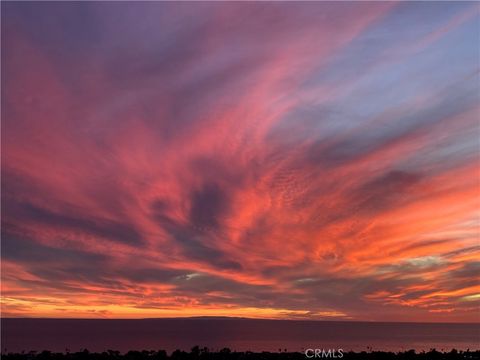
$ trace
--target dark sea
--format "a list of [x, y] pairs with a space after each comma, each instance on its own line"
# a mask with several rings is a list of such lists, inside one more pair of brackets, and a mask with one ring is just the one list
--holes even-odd
[[12, 352], [48, 350], [58, 352], [88, 350], [97, 352], [110, 349], [125, 352], [129, 350], [156, 350], [163, 349], [170, 353], [176, 349], [189, 350], [196, 345], [214, 350], [219, 350], [225, 347], [239, 351], [290, 351], [303, 351], [309, 348], [338, 349], [358, 351], [367, 350], [402, 351], [412, 349], [419, 351], [433, 348], [446, 351], [454, 348], [476, 350], [480, 349], [480, 324], [344, 322], [277, 320], [230, 319], [219, 319], [192, 318], [186, 319], [99, 320], [77, 319], [1, 319], [1, 341], [2, 351]]

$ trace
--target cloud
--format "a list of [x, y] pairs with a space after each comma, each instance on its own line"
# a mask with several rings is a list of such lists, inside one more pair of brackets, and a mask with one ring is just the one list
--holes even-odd
[[16, 221], [22, 221], [41, 224], [53, 228], [66, 229], [91, 234], [96, 237], [133, 244], [138, 243], [142, 241], [141, 235], [132, 227], [126, 224], [103, 219], [87, 218], [83, 218], [84, 215], [69, 215], [61, 214], [27, 203], [23, 203], [17, 204], [9, 203], [8, 208], [9, 212], [9, 216], [14, 217]]
[[6, 311], [13, 316], [91, 316], [132, 317], [229, 314], [239, 316], [313, 318], [332, 317], [371, 320], [426, 320], [471, 321], [476, 292], [478, 181], [478, 70], [473, 17], [468, 4], [316, 3], [199, 3], [192, 7], [179, 3], [73, 3], [69, 4], [6, 3], [2, 5], [3, 54], [2, 161], [2, 289]]

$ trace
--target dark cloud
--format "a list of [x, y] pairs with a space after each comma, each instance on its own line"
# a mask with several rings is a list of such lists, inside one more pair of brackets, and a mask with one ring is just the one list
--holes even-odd
[[146, 268], [142, 267], [138, 268], [117, 268], [112, 271], [112, 277], [119, 277], [131, 281], [139, 283], [167, 283], [171, 282], [176, 278], [185, 274], [185, 270], [181, 270], [175, 269], [163, 268], [159, 263], [158, 267]]
[[198, 230], [189, 226], [185, 227], [176, 225], [173, 226], [167, 227], [167, 230], [180, 245], [182, 246], [183, 250], [188, 257], [194, 260], [200, 261], [218, 268], [226, 270], [241, 270], [242, 266], [240, 262], [232, 259], [227, 255], [222, 253], [221, 251], [214, 247], [214, 242], [210, 241], [211, 245], [207, 245], [208, 241], [208, 236], [216, 236], [207, 234], [199, 235]]
[[201, 229], [208, 228], [214, 229], [218, 227], [220, 220], [219, 218], [224, 217], [229, 210], [229, 200], [227, 195], [218, 184], [212, 183], [207, 183], [199, 190], [193, 192], [191, 202], [190, 217], [190, 221], [193, 226]]
[[59, 228], [68, 229], [82, 233], [90, 234], [113, 241], [129, 244], [138, 244], [142, 242], [142, 236], [134, 227], [125, 223], [99, 218], [85, 218], [85, 215], [70, 215], [62, 214], [25, 202], [18, 202], [10, 201], [8, 207], [8, 218], [22, 219], [22, 221], [29, 222]]
[[467, 261], [462, 264], [457, 268], [450, 271], [445, 274], [445, 284], [447, 288], [456, 289], [460, 289], [464, 287], [474, 286], [478, 284], [478, 275], [480, 272], [480, 261], [475, 261]]
[[2, 257], [6, 259], [28, 263], [40, 263], [44, 266], [51, 265], [58, 263], [66, 264], [70, 265], [75, 264], [81, 264], [85, 266], [97, 267], [108, 258], [103, 255], [67, 248], [54, 247], [43, 245], [35, 241], [22, 238], [8, 233], [5, 228], [2, 228]]
[[358, 206], [359, 211], [363, 213], [376, 213], [388, 210], [405, 204], [406, 201], [414, 201], [410, 193], [411, 189], [423, 179], [421, 174], [397, 170], [392, 170], [361, 185], [352, 192], [350, 199], [353, 206]]
[[163, 229], [181, 246], [182, 250], [189, 258], [212, 265], [221, 269], [232, 270], [238, 270], [242, 269], [241, 264], [215, 248], [215, 240], [222, 236], [222, 232], [218, 217], [223, 216], [227, 208], [226, 199], [222, 197], [223, 194], [217, 185], [212, 185], [204, 187], [200, 192], [195, 192], [192, 196], [192, 208], [190, 211], [190, 222], [187, 224], [182, 224], [168, 216], [168, 203], [158, 198], [152, 205], [153, 216], [160, 226]]

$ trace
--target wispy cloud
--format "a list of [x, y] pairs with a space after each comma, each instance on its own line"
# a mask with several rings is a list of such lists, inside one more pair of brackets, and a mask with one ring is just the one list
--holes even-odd
[[180, 3], [2, 3], [2, 92], [2, 310], [5, 316], [126, 317], [212, 315], [301, 318], [347, 318], [351, 319], [472, 321], [478, 302], [478, 227], [479, 155], [478, 7], [463, 3], [198, 3], [193, 6]]

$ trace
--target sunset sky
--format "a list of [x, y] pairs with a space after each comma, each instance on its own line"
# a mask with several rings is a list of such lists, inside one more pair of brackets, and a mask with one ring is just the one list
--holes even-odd
[[2, 317], [83, 317], [132, 318], [194, 316], [231, 316], [296, 319], [414, 321], [480, 321], [480, 269], [479, 44], [479, 3], [427, 2], [192, 3], [128, 2], [2, 2], [2, 275]]

